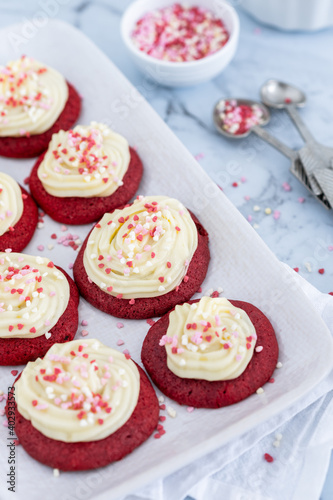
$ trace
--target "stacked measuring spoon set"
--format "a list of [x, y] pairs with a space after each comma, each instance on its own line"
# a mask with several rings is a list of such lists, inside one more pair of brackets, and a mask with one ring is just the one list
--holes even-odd
[[[304, 106], [306, 102], [306, 96], [302, 91], [295, 87], [286, 83], [271, 79], [261, 87], [260, 94], [262, 102], [246, 99], [229, 98], [221, 100], [214, 106], [213, 117], [216, 128], [223, 135], [232, 139], [241, 139], [246, 137], [252, 132], [274, 147], [291, 160], [290, 171], [311, 193], [327, 209], [333, 209], [333, 148], [322, 145], [315, 139], [303, 121], [297, 109]], [[295, 150], [289, 147], [267, 131], [264, 127], [270, 120], [269, 108], [285, 110], [298, 130], [305, 143], [301, 149]]]

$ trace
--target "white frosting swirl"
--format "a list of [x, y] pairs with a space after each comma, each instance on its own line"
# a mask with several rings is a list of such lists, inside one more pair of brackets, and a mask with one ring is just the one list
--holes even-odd
[[45, 156], [38, 169], [38, 176], [45, 190], [51, 195], [58, 197], [106, 197], [112, 194], [123, 184], [122, 180], [128, 168], [130, 160], [130, 153], [128, 143], [124, 137], [112, 131], [105, 125], [94, 122], [89, 126], [78, 125], [71, 131], [61, 131], [53, 135]]
[[55, 268], [54, 264], [46, 258], [38, 257], [17, 253], [0, 253], [0, 338], [33, 338], [45, 335], [49, 338], [49, 330], [56, 324], [68, 305], [70, 293], [68, 281], [62, 272]]
[[90, 234], [84, 254], [84, 266], [89, 278], [105, 292], [120, 298], [131, 299], [164, 295], [179, 286], [184, 276], [198, 244], [198, 235], [196, 227], [188, 211], [178, 200], [162, 196], [139, 196], [132, 205], [120, 210], [116, 210], [111, 214], [106, 213]]
[[236, 378], [243, 373], [252, 358], [257, 337], [254, 326], [245, 311], [233, 306], [226, 298], [218, 298], [202, 297], [198, 303], [178, 305], [169, 315], [169, 324], [166, 334], [160, 339], [160, 345], [165, 347], [167, 354], [167, 366], [174, 374], [182, 378], [200, 379], [211, 381], [228, 380]]
[[51, 128], [63, 110], [68, 99], [68, 86], [62, 75], [57, 71], [31, 58], [22, 55], [20, 59], [10, 62], [4, 67], [0, 67], [0, 136], [19, 136], [40, 134]]
[[13, 228], [20, 219], [23, 212], [23, 206], [22, 193], [20, 187], [14, 179], [8, 175], [0, 171], [0, 236], [4, 234], [8, 229]]
[[16, 383], [16, 399], [18, 410], [33, 426], [47, 437], [66, 442], [84, 442], [101, 440], [112, 434], [125, 424], [132, 414], [137, 404], [140, 388], [140, 374], [135, 364], [123, 354], [106, 346], [93, 338], [85, 341], [77, 340], [62, 344], [54, 344], [48, 351], [43, 360], [39, 358], [34, 362], [29, 362]]

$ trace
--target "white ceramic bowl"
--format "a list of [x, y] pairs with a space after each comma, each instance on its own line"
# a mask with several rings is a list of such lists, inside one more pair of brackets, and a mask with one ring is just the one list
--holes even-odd
[[213, 11], [224, 23], [229, 33], [229, 39], [225, 46], [215, 53], [199, 60], [186, 62], [177, 62], [163, 61], [152, 57], [139, 50], [133, 43], [131, 39], [131, 34], [136, 23], [146, 12], [162, 8], [169, 5], [176, 3], [176, 0], [136, 0], [127, 8], [123, 15], [121, 23], [121, 31], [122, 37], [126, 45], [135, 64], [151, 79], [162, 85], [176, 87], [190, 86], [207, 81], [219, 74], [229, 63], [232, 59], [235, 53], [237, 47], [239, 35], [239, 19], [235, 9], [223, 0], [195, 0], [191, 1], [191, 5], [199, 5]]
[[331, 26], [333, 26], [333, 0], [242, 0], [242, 7], [260, 21], [266, 24], [286, 30], [316, 30]]

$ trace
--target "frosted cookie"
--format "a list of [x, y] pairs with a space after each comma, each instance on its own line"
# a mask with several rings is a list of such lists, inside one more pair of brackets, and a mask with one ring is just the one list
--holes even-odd
[[109, 129], [106, 125], [93, 122], [88, 126], [78, 125], [72, 130], [66, 131], [62, 130], [54, 134], [46, 152], [37, 161], [32, 171], [29, 182], [32, 195], [42, 209], [56, 221], [67, 224], [84, 224], [98, 220], [107, 212], [112, 211], [116, 208], [124, 206], [135, 194], [139, 185], [143, 171], [141, 160], [135, 150], [129, 146], [125, 138]]
[[74, 338], [78, 325], [78, 311], [79, 295], [75, 284], [65, 271], [55, 266], [52, 262], [45, 258], [16, 253], [0, 253], [0, 365], [20, 365], [44, 355], [53, 344], [67, 342]]
[[141, 444], [152, 434], [158, 423], [159, 407], [156, 395], [145, 373], [127, 356], [106, 346], [94, 339], [78, 340], [65, 344], [54, 344], [44, 358], [29, 363], [15, 383], [15, 432], [23, 448], [35, 459], [51, 467], [66, 471], [86, 470], [100, 467], [121, 459]]
[[22, 56], [20, 59], [10, 62], [5, 66], [0, 67], [0, 155], [8, 157], [25, 158], [36, 156], [46, 150], [52, 135], [62, 129], [67, 130], [74, 124], [80, 114], [81, 106], [81, 99], [74, 87], [56, 70], [26, 56]]
[[210, 257], [208, 245], [208, 234], [195, 216], [188, 211], [178, 200], [163, 196], [139, 196], [132, 205], [105, 215], [86, 238], [74, 265], [74, 278], [83, 297], [100, 310], [118, 317], [139, 319], [162, 315], [176, 305], [190, 299], [197, 291], [206, 275]]
[[10, 249], [15, 252], [21, 252], [27, 245], [31, 239], [37, 226], [38, 218], [38, 210], [36, 205], [29, 194], [10, 176], [0, 171], [0, 251], [4, 251]]
[[269, 380], [276, 366], [278, 359], [278, 346], [274, 330], [268, 318], [254, 305], [244, 302], [217, 298], [203, 297], [201, 300], [179, 305], [172, 311], [164, 316], [151, 327], [144, 341], [142, 349], [142, 361], [152, 380], [163, 393], [180, 404], [206, 408], [218, 408], [239, 402], [252, 394]]

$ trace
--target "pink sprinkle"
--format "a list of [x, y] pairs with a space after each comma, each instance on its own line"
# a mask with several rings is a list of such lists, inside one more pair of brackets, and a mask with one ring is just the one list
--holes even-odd
[[246, 177], [242, 176], [240, 180], [241, 180], [242, 184], [243, 183], [247, 181]]
[[122, 339], [118, 339], [117, 344], [119, 346], [126, 344], [125, 343]]
[[117, 322], [116, 326], [119, 330], [120, 329], [124, 327], [124, 324], [121, 322]]
[[187, 407], [187, 411], [188, 413], [192, 413], [194, 411], [194, 407]]
[[87, 326], [88, 325], [88, 321], [86, 320], [82, 320], [81, 323], [82, 326]]
[[291, 187], [289, 183], [288, 182], [284, 182], [282, 185], [283, 188], [286, 192], [291, 191]]
[[152, 319], [147, 319], [146, 322], [148, 325], [153, 326], [155, 323], [156, 322]]
[[245, 195], [244, 197], [245, 201], [249, 201], [250, 200], [250, 196], [249, 195]]
[[0, 411], [0, 416], [4, 416], [5, 415], [5, 411], [6, 410], [2, 409]]
[[305, 198], [303, 197], [299, 197], [298, 200], [299, 203], [304, 203], [305, 202]]
[[61, 231], [63, 232], [67, 231], [68, 227], [67, 229], [67, 226], [63, 225], [61, 227]]
[[37, 248], [39, 251], [43, 251], [44, 250], [44, 246], [42, 245], [38, 245]]
[[263, 350], [263, 346], [259, 346], [255, 348], [255, 351], [259, 353], [260, 352]]
[[68, 266], [69, 269], [73, 269], [74, 264], [73, 263], [69, 263]]
[[194, 157], [197, 161], [203, 158], [204, 158], [204, 154], [203, 153], [199, 153], [194, 156]]
[[331, 246], [328, 246], [328, 250], [331, 251], [333, 251], [333, 246], [329, 245]]
[[273, 218], [276, 220], [278, 220], [280, 218], [281, 212], [277, 210], [274, 210], [273, 214]]
[[56, 295], [56, 292], [54, 291], [50, 291], [49, 296], [51, 296], [51, 297]]
[[248, 221], [251, 222], [253, 218], [252, 215], [248, 215], [247, 218]]
[[88, 330], [84, 329], [81, 331], [81, 336], [85, 337], [86, 336], [89, 334]]

